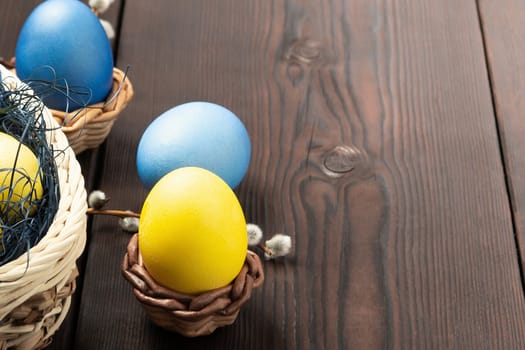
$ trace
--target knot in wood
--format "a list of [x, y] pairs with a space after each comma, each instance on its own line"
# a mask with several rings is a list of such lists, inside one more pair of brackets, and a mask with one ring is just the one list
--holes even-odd
[[315, 40], [305, 38], [303, 39], [297, 39], [291, 43], [286, 53], [284, 58], [290, 61], [294, 61], [308, 65], [319, 59], [321, 56], [320, 42]]
[[332, 177], [339, 177], [345, 174], [349, 174], [355, 170], [362, 168], [364, 169], [368, 163], [368, 158], [366, 154], [358, 148], [344, 145], [340, 145], [335, 147], [324, 156], [323, 165], [326, 174]]

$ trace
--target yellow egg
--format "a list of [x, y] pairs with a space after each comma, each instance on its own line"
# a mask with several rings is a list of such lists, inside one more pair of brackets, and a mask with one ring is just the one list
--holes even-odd
[[28, 200], [34, 201], [42, 197], [43, 191], [39, 169], [39, 163], [37, 158], [33, 152], [25, 145], [21, 145], [19, 141], [13, 137], [5, 133], [0, 132], [0, 212], [9, 223], [21, 219], [21, 210], [12, 205], [24, 199], [26, 211], [29, 205]]
[[184, 293], [195, 294], [225, 286], [235, 278], [242, 268], [247, 252], [247, 242], [246, 223], [242, 209], [235, 194], [222, 179], [210, 171], [196, 167], [185, 167], [172, 171], [160, 179], [151, 190], [146, 199], [142, 209], [138, 235], [139, 247], [146, 269], [157, 282], [173, 290]]

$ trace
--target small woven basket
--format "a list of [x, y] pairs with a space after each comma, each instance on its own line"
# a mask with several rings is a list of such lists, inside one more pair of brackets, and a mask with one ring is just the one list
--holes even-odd
[[124, 109], [132, 98], [134, 94], [133, 86], [129, 78], [124, 75], [126, 74], [117, 68], [113, 68], [113, 85], [106, 101], [91, 105], [79, 110], [73, 111], [67, 113], [59, 110], [49, 109], [58, 124], [62, 126], [62, 130], [66, 135], [75, 153], [78, 154], [87, 149], [98, 147], [106, 138], [111, 130], [115, 120]]
[[165, 329], [177, 332], [187, 337], [193, 337], [211, 334], [218, 327], [232, 324], [236, 319], [242, 305], [248, 301], [254, 288], [260, 287], [264, 280], [264, 275], [260, 259], [255, 253], [248, 251], [244, 265], [241, 271], [233, 282], [227, 286], [197, 295], [190, 295], [176, 292], [161, 286], [154, 281], [145, 268], [139, 251], [136, 233], [129, 242], [122, 266], [123, 275], [133, 287], [133, 291], [136, 297], [142, 305], [150, 319], [159, 326]]
[[[48, 127], [56, 129], [47, 133], [48, 142], [58, 150], [65, 150], [56, 157], [60, 191], [59, 207], [46, 235], [30, 251], [29, 263], [25, 254], [10, 262], [0, 266], [0, 349], [36, 349], [44, 347], [50, 343], [51, 337], [62, 323], [70, 307], [71, 295], [75, 289], [75, 279], [78, 274], [76, 260], [82, 253], [86, 239], [86, 214], [87, 205], [85, 188], [80, 166], [73, 152], [68, 146], [67, 138], [53, 119], [49, 111], [44, 108], [44, 113]], [[9, 77], [10, 81], [21, 82], [11, 73], [0, 65], [2, 79]]]

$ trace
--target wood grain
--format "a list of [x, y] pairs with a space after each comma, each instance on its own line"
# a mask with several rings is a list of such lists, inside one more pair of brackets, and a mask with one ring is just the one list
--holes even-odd
[[485, 40], [485, 45], [494, 101], [501, 141], [501, 148], [504, 156], [508, 182], [520, 251], [522, 267], [525, 260], [525, 193], [525, 159], [523, 155], [525, 148], [525, 124], [523, 120], [523, 111], [525, 111], [525, 101], [523, 91], [525, 91], [525, 66], [523, 59], [525, 52], [525, 30], [522, 24], [525, 13], [525, 5], [524, 1], [507, 0], [496, 3], [483, 0], [479, 2], [480, 19]]
[[0, 23], [0, 57], [7, 60], [14, 56], [18, 35], [26, 18], [31, 11], [40, 1], [36, 0], [19, 2], [17, 1], [5, 1], [2, 5], [2, 10], [0, 13], [2, 20]]
[[253, 348], [258, 349], [520, 349], [525, 342], [525, 308], [508, 201], [475, 2], [439, 1], [240, 1], [204, 2], [159, 0], [155, 6], [141, 2], [126, 2], [119, 51], [119, 65], [132, 65], [130, 76], [136, 87], [136, 98], [116, 124], [108, 140], [100, 187], [113, 198], [111, 206], [139, 210], [146, 193], [137, 179], [134, 156], [141, 133], [153, 118], [171, 106], [191, 100], [208, 100], [228, 107], [245, 122], [253, 141], [253, 157], [249, 172], [237, 191], [248, 220], [260, 224], [267, 233], [283, 231], [293, 236], [295, 250], [290, 258], [265, 264], [266, 282], [242, 311], [237, 323], [208, 337], [191, 340], [160, 330], [148, 322], [125, 281], [120, 277], [119, 266], [129, 236], [120, 231], [112, 218], [95, 218], [88, 258], [75, 349]]

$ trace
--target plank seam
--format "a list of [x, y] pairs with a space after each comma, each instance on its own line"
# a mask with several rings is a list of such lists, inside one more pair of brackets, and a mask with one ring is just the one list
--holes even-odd
[[126, 5], [126, 0], [121, 0], [119, 11], [118, 13], [116, 26], [115, 31], [116, 32], [113, 52], [114, 58], [114, 62], [118, 62], [118, 55], [119, 51], [120, 43], [121, 32], [124, 14], [124, 10]]
[[507, 167], [508, 163], [505, 150], [505, 139], [502, 128], [498, 120], [498, 111], [496, 105], [496, 99], [494, 91], [494, 82], [493, 75], [494, 73], [489, 62], [485, 26], [481, 11], [480, 0], [475, 0], [477, 14], [479, 24], [485, 62], [493, 112], [497, 134], [501, 162], [502, 164], [506, 191], [510, 209], [511, 220], [519, 272], [523, 295], [525, 296], [525, 279], [523, 263], [523, 257], [519, 248], [519, 239], [515, 213], [516, 205], [513, 195], [513, 184]]

